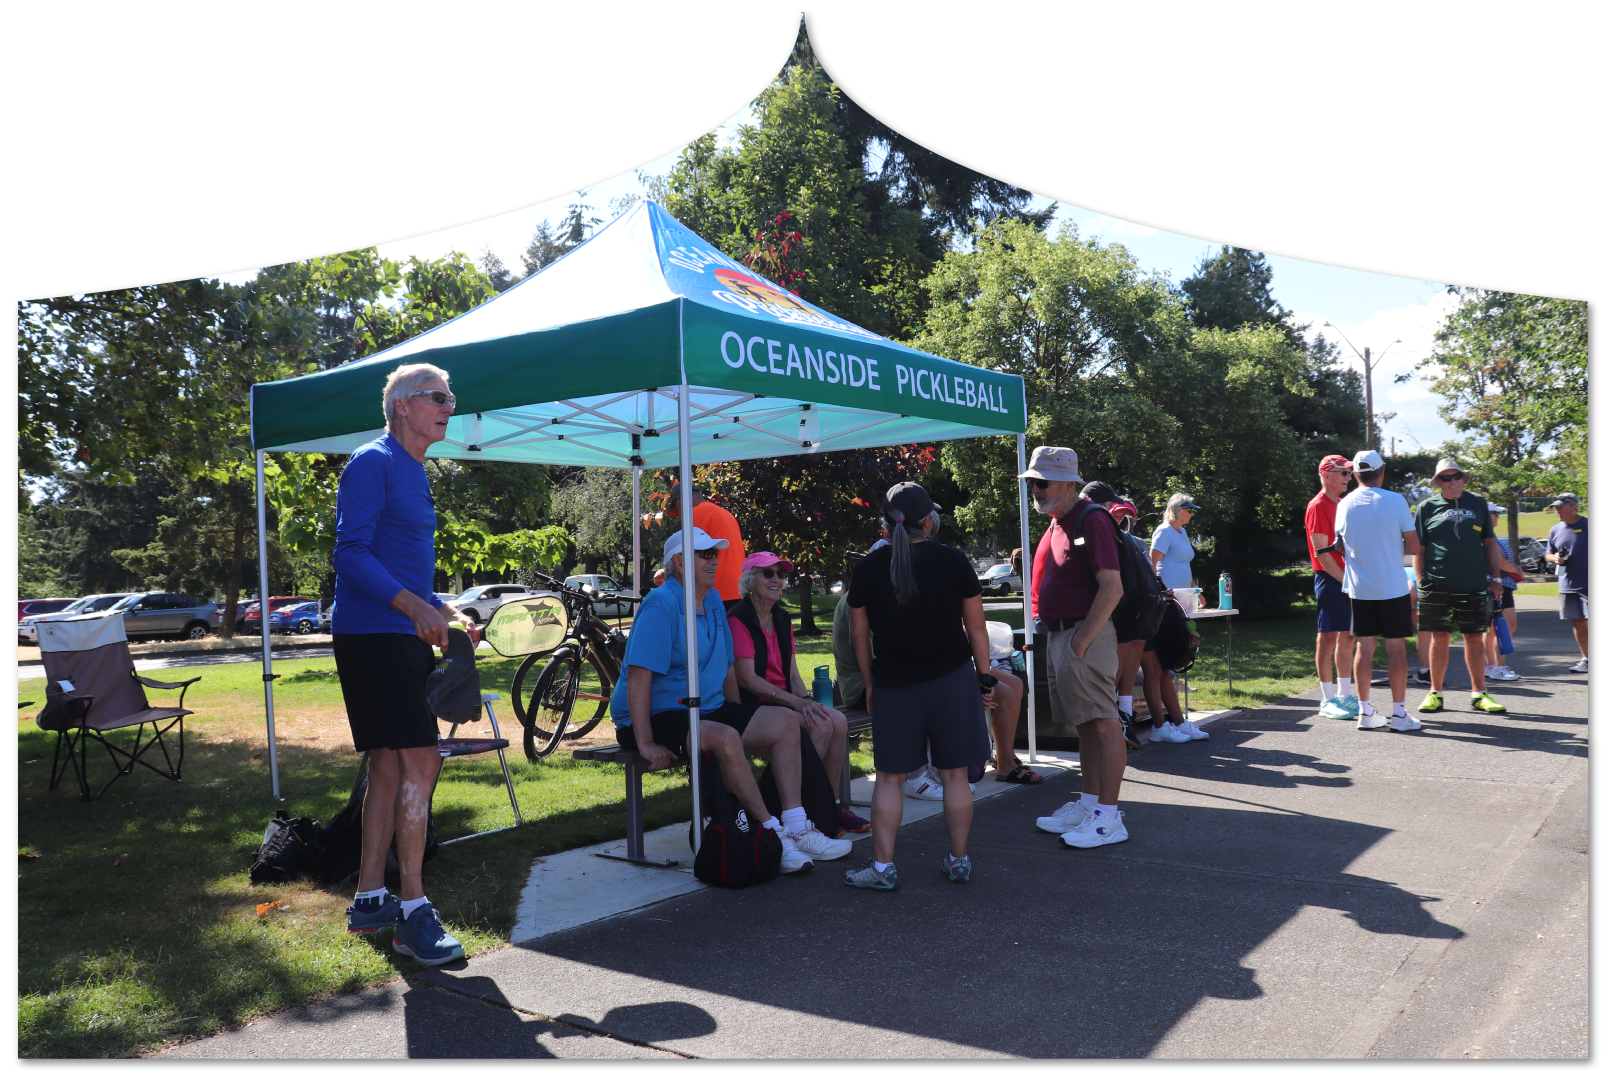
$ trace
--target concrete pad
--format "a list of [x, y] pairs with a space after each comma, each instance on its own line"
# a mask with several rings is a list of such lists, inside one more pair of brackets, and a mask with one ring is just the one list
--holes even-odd
[[488, 1001], [473, 1000], [435, 988], [398, 982], [333, 999], [160, 1053], [161, 1058], [206, 1059], [266, 1058], [279, 1060], [436, 1058], [587, 1058], [610, 1059], [673, 1058], [670, 1053], [620, 1041], [597, 1033], [534, 1018]]

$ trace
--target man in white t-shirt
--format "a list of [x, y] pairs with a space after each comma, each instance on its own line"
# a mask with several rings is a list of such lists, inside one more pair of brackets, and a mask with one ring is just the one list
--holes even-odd
[[[1378, 451], [1368, 450], [1356, 454], [1352, 464], [1360, 485], [1338, 504], [1334, 530], [1343, 544], [1346, 563], [1342, 589], [1351, 599], [1351, 633], [1355, 640], [1354, 680], [1361, 707], [1357, 728], [1367, 730], [1387, 727], [1394, 731], [1421, 730], [1422, 724], [1405, 710], [1407, 663], [1405, 640], [1413, 634], [1410, 585], [1400, 566], [1403, 556], [1421, 553], [1414, 517], [1403, 495], [1381, 488], [1386, 468]], [[1377, 712], [1369, 701], [1372, 661], [1379, 635], [1385, 639], [1389, 682], [1393, 703], [1392, 717]]]

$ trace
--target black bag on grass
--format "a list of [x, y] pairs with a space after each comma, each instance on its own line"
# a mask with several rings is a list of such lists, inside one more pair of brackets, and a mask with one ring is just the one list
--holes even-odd
[[[800, 729], [801, 739], [801, 802], [808, 818], [825, 836], [834, 838], [838, 832], [836, 798], [833, 778], [829, 775], [808, 734]], [[764, 803], [772, 814], [779, 816], [782, 810], [775, 778], [771, 767], [767, 766], [758, 784]]]
[[269, 823], [260, 846], [253, 851], [249, 875], [252, 884], [279, 883], [297, 879], [303, 872], [316, 873], [318, 857], [314, 841], [320, 830], [319, 822], [311, 818], [290, 818], [286, 810], [280, 809]]
[[[362, 810], [368, 779], [364, 776], [353, 789], [347, 803], [318, 833], [315, 843], [316, 856], [315, 873], [319, 882], [333, 884], [349, 884], [355, 882], [360, 872], [362, 848]], [[431, 812], [427, 826], [423, 860], [427, 862], [438, 854], [439, 846]], [[386, 876], [399, 874], [399, 866], [393, 842], [386, 861]]]
[[705, 883], [731, 888], [741, 888], [769, 881], [779, 874], [782, 848], [779, 838], [773, 829], [754, 826], [751, 818], [724, 786], [717, 761], [704, 756], [700, 775], [704, 815], [708, 818], [694, 862], [694, 876]]

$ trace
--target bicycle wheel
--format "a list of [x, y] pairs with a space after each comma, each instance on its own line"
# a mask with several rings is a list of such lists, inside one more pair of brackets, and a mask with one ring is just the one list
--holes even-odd
[[596, 644], [587, 649], [585, 658], [591, 672], [583, 674], [570, 717], [568, 727], [562, 738], [571, 740], [584, 737], [600, 723], [606, 714], [618, 669], [612, 665], [611, 659], [600, 653]]
[[526, 713], [524, 724], [524, 750], [532, 763], [548, 755], [556, 748], [570, 717], [579, 688], [583, 664], [578, 649], [571, 645], [559, 648], [546, 663], [533, 685], [525, 689], [527, 675], [522, 668], [515, 682], [515, 693], [524, 699], [523, 703]]

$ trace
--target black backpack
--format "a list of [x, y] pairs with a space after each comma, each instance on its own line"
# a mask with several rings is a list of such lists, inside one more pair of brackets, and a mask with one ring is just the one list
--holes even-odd
[[[1118, 643], [1154, 637], [1157, 633], [1170, 596], [1150, 562], [1142, 560], [1132, 542], [1116, 527], [1116, 542], [1124, 594], [1110, 617], [1116, 628]], [[1071, 543], [1091, 577], [1096, 575], [1085, 546], [1084, 527], [1089, 514], [1094, 508], [1104, 510], [1105, 506], [1090, 502], [1078, 514], [1071, 533]]]
[[779, 838], [773, 829], [753, 826], [751, 818], [724, 786], [717, 762], [704, 755], [702, 759], [701, 788], [704, 816], [708, 819], [694, 863], [694, 876], [703, 882], [727, 888], [742, 888], [770, 881], [779, 874], [782, 849]]
[[1189, 671], [1196, 660], [1200, 646], [1200, 639], [1195, 626], [1187, 617], [1180, 604], [1168, 591], [1160, 626], [1154, 637], [1156, 643], [1155, 652], [1163, 668], [1174, 672], [1185, 673]]
[[[354, 787], [346, 805], [317, 834], [313, 844], [316, 854], [314, 869], [317, 881], [332, 884], [347, 884], [355, 882], [360, 872], [362, 849], [362, 810], [368, 779], [364, 776]], [[432, 811], [428, 820], [423, 860], [429, 862], [439, 851]], [[393, 841], [386, 862], [387, 877], [400, 872]]]
[[[818, 830], [828, 837], [835, 837], [838, 831], [836, 797], [833, 779], [828, 773], [809, 735], [800, 728], [801, 741], [801, 800], [807, 816]], [[772, 814], [780, 815], [782, 808], [771, 762], [757, 784], [765, 804]]]
[[314, 841], [320, 830], [319, 823], [313, 818], [290, 818], [286, 810], [280, 809], [269, 823], [260, 846], [253, 851], [249, 876], [252, 884], [279, 883], [297, 879], [303, 872], [316, 873], [318, 857]]

